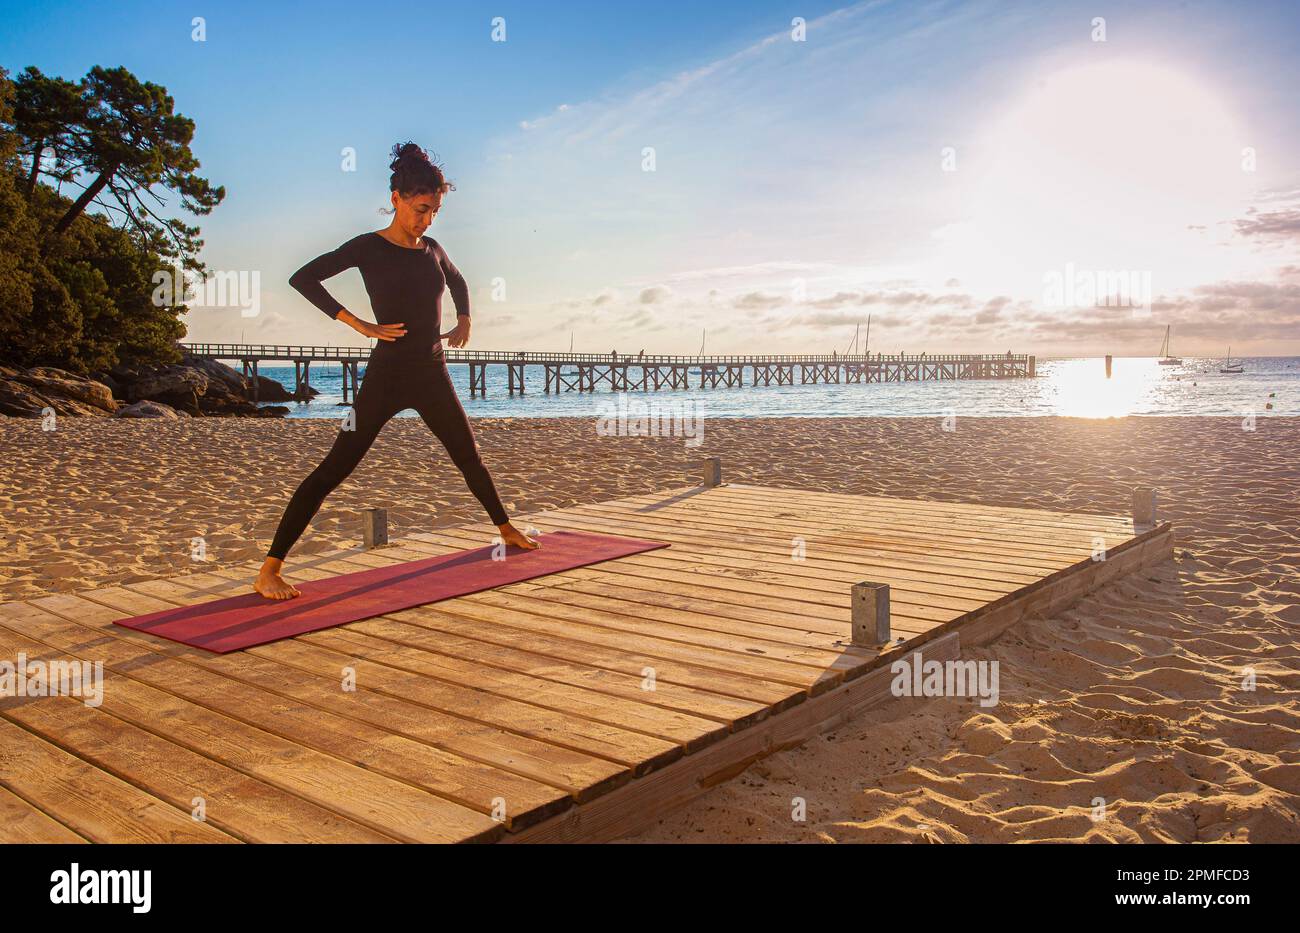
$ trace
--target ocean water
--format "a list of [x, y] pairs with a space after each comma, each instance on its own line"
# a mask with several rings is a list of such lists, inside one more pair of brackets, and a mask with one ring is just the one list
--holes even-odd
[[[1264, 357], [1243, 359], [1245, 373], [1238, 375], [1219, 374], [1222, 360], [1185, 358], [1182, 366], [1159, 366], [1154, 358], [1115, 358], [1111, 378], [1107, 379], [1102, 358], [1038, 360], [1036, 379], [850, 384], [821, 384], [698, 389], [698, 375], [690, 376], [691, 390], [628, 391], [623, 401], [634, 416], [641, 404], [666, 416], [677, 410], [690, 417], [943, 417], [949, 414], [972, 417], [1070, 416], [1100, 418], [1131, 415], [1300, 416], [1300, 357]], [[525, 368], [526, 395], [509, 396], [505, 366], [488, 366], [486, 397], [470, 398], [467, 366], [451, 364], [451, 375], [466, 412], [475, 417], [595, 417], [619, 414], [619, 394], [600, 384], [595, 393], [544, 394], [544, 369], [538, 365]], [[322, 393], [309, 403], [288, 402], [290, 417], [341, 418], [341, 368], [318, 362], [312, 364], [312, 386]], [[264, 365], [259, 372], [293, 389], [294, 367]], [[397, 417], [417, 417], [414, 411], [405, 411]]]

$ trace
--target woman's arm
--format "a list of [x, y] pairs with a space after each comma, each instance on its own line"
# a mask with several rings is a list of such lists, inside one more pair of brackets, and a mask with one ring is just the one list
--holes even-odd
[[436, 244], [438, 258], [447, 282], [447, 286], [452, 294], [458, 317], [470, 317], [470, 298], [468, 286], [463, 276], [451, 260], [441, 244]]
[[358, 265], [357, 242], [355, 238], [334, 249], [307, 262], [290, 277], [288, 283], [330, 318], [339, 320], [339, 314], [346, 309], [322, 286], [321, 281]]
[[344, 323], [365, 336], [391, 342], [405, 335], [404, 322], [393, 324], [376, 324], [358, 318], [339, 303], [321, 284], [321, 280], [358, 265], [361, 237], [356, 237], [334, 250], [321, 255], [305, 264], [290, 277], [289, 283], [313, 304], [328, 316]]

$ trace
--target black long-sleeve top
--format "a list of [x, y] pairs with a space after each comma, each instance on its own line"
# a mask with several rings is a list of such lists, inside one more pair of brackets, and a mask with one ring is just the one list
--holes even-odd
[[439, 338], [441, 323], [441, 304], [444, 291], [450, 288], [458, 315], [470, 316], [469, 289], [463, 277], [440, 244], [428, 236], [422, 236], [423, 248], [408, 248], [393, 243], [377, 232], [369, 232], [358, 236], [306, 263], [290, 277], [289, 284], [332, 319], [344, 308], [320, 282], [354, 266], [361, 272], [376, 322], [382, 324], [405, 323], [406, 334], [393, 341], [378, 341], [372, 358], [412, 359], [442, 356], [443, 348]]

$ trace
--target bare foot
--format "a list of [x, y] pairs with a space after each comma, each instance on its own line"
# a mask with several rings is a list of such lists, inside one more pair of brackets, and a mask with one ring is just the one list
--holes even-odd
[[268, 557], [264, 563], [253, 586], [258, 593], [269, 599], [287, 599], [300, 596], [300, 592], [293, 585], [283, 578], [280, 572], [284, 561]]
[[518, 529], [514, 527], [512, 523], [508, 522], [506, 524], [497, 526], [503, 543], [507, 545], [514, 545], [526, 549], [537, 549], [541, 547], [541, 543], [535, 539], [529, 537]]

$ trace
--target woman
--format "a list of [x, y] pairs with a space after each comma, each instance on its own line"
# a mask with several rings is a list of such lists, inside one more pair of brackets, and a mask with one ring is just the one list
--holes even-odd
[[[287, 506], [254, 587], [264, 597], [283, 600], [301, 595], [281, 574], [284, 559], [328, 494], [354, 470], [388, 419], [402, 410], [414, 408], [445, 448], [498, 529], [503, 543], [533, 550], [541, 545], [511, 525], [490, 475], [483, 462], [469, 422], [452, 385], [441, 341], [448, 338], [452, 347], [466, 346], [470, 333], [469, 289], [442, 246], [423, 233], [439, 210], [445, 192], [454, 188], [420, 147], [410, 142], [393, 147], [390, 186], [395, 215], [389, 228], [360, 235], [307, 263], [290, 278], [290, 284], [324, 313], [379, 341], [372, 353], [354, 407], [355, 422], [341, 429], [324, 461], [300, 484]], [[360, 269], [377, 324], [354, 316], [328, 293], [320, 281], [354, 266]], [[440, 336], [441, 294], [450, 286], [457, 312], [456, 327]]]

